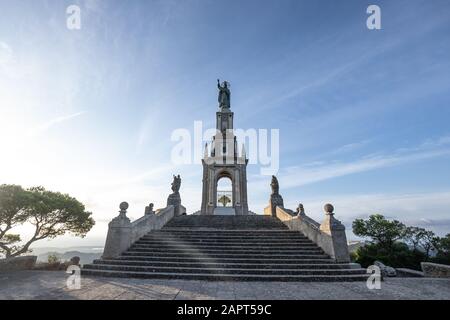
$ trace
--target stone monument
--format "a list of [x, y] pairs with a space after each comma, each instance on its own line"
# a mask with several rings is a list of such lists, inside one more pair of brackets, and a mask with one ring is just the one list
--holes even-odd
[[272, 191], [269, 202], [270, 202], [269, 207], [270, 205], [272, 216], [276, 216], [276, 208], [277, 206], [284, 207], [284, 202], [282, 197], [279, 193], [279, 185], [278, 180], [276, 176], [272, 176], [271, 184], [270, 184]]
[[205, 215], [212, 215], [220, 211], [216, 210], [218, 204], [217, 187], [219, 179], [226, 178], [231, 180], [232, 187], [231, 208], [235, 215], [249, 215], [247, 197], [247, 179], [246, 170], [248, 159], [246, 159], [245, 148], [243, 148], [242, 153], [238, 155], [238, 145], [236, 137], [234, 134], [233, 123], [234, 114], [230, 108], [230, 84], [225, 80], [221, 86], [219, 79], [217, 85], [220, 93], [218, 95], [219, 110], [216, 114], [216, 133], [210, 145], [210, 151], [206, 145], [204, 157], [202, 160], [203, 172], [202, 202], [200, 214]]
[[176, 176], [174, 174], [173, 179], [173, 181], [171, 185], [171, 188], [173, 192], [174, 193], [170, 194], [167, 200], [167, 206], [172, 205], [175, 207], [175, 216], [182, 215], [183, 213], [181, 209], [181, 199], [179, 191], [181, 184], [181, 180], [180, 175]]

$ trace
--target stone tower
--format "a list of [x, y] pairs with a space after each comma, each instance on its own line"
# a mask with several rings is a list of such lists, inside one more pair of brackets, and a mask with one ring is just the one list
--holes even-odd
[[244, 146], [240, 155], [238, 153], [238, 146], [236, 136], [234, 135], [233, 122], [234, 113], [230, 109], [230, 95], [229, 84], [225, 81], [221, 86], [218, 79], [219, 99], [219, 110], [216, 114], [216, 134], [213, 136], [211, 144], [205, 146], [205, 153], [202, 160], [203, 170], [203, 178], [202, 199], [201, 214], [206, 215], [221, 214], [217, 209], [217, 186], [220, 179], [227, 178], [231, 180], [232, 190], [232, 200], [231, 207], [226, 214], [244, 215], [248, 215], [247, 188], [247, 182], [246, 169], [248, 161]]

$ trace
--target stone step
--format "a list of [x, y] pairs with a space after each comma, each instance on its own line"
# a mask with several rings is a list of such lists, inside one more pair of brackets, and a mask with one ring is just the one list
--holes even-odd
[[118, 277], [183, 279], [222, 281], [363, 281], [369, 276], [364, 269], [359, 269], [349, 264], [337, 263], [326, 254], [319, 247], [300, 232], [289, 230], [279, 219], [269, 216], [180, 216], [172, 219], [163, 229], [150, 232], [133, 244], [131, 248], [115, 259], [97, 260], [83, 267], [82, 274]]
[[262, 269], [264, 268], [256, 269], [234, 268], [206, 268], [202, 267], [196, 268], [192, 267], [176, 266], [165, 267], [125, 265], [111, 265], [89, 264], [84, 266], [84, 269], [108, 270], [127, 271], [132, 271], [158, 273], [195, 273], [223, 275], [224, 274], [240, 274], [263, 275], [274, 275], [278, 274], [291, 275], [341, 275], [364, 274], [366, 273], [365, 269]]
[[170, 250], [174, 250], [179, 251], [179, 250], [208, 252], [217, 251], [224, 252], [222, 251], [231, 252], [238, 251], [253, 252], [270, 251], [279, 252], [284, 251], [288, 252], [307, 251], [318, 251], [323, 252], [321, 249], [314, 245], [308, 246], [289, 246], [284, 247], [280, 246], [276, 247], [268, 246], [269, 247], [257, 246], [226, 246], [196, 245], [179, 244], [173, 245], [153, 245], [139, 244], [139, 243], [131, 246], [130, 250], [137, 251], [146, 251], [153, 252]]
[[143, 278], [154, 278], [177, 279], [203, 280], [220, 281], [316, 281], [327, 282], [350, 281], [364, 281], [370, 276], [366, 274], [336, 275], [283, 275], [285, 274], [269, 275], [233, 274], [222, 274], [188, 273], [146, 272], [130, 271], [108, 270], [82, 269], [81, 274], [88, 276], [124, 277]]
[[215, 258], [206, 256], [198, 256], [194, 257], [190, 256], [183, 257], [177, 256], [164, 256], [166, 257], [139, 255], [140, 256], [127, 255], [123, 255], [113, 260], [127, 260], [151, 262], [165, 262], [170, 263], [174, 262], [185, 263], [224, 263], [246, 263], [253, 264], [251, 263], [262, 264], [284, 264], [288, 265], [293, 264], [333, 264], [335, 263], [334, 259], [321, 257], [317, 259], [315, 258], [286, 259], [268, 258], [258, 258], [246, 257], [242, 258], [228, 257]]
[[142, 239], [197, 239], [232, 240], [239, 240], [243, 241], [258, 240], [268, 240], [266, 241], [275, 240], [309, 240], [308, 238], [300, 234], [295, 233], [288, 235], [284, 234], [270, 235], [254, 235], [250, 234], [234, 235], [208, 234], [193, 233], [193, 234], [182, 233], [178, 234], [172, 233], [151, 233], [141, 238]]
[[192, 262], [168, 261], [157, 260], [153, 261], [125, 260], [119, 260], [117, 259], [105, 260], [98, 259], [93, 261], [93, 264], [106, 265], [127, 265], [160, 267], [161, 266], [170, 267], [174, 266], [178, 267], [182, 266], [192, 268], [230, 268], [253, 269], [330, 269], [350, 269], [349, 264], [343, 263], [344, 264], [332, 263], [320, 263], [320, 260], [316, 263], [290, 264], [286, 264], [281, 261], [278, 263], [230, 263], [208, 262]]
[[[215, 258], [265, 258], [288, 259], [299, 259], [306, 258], [321, 259], [321, 258], [325, 259], [330, 258], [324, 254], [290, 254], [266, 253], [262, 254], [258, 253], [251, 254], [245, 253], [203, 253], [199, 252], [198, 255], [201, 256], [205, 256]], [[123, 252], [123, 256], [143, 256], [164, 257], [171, 257], [175, 256], [182, 257], [191, 257], [194, 255], [192, 253], [180, 252], [181, 253], [163, 252], [153, 252], [149, 254], [149, 252], [128, 251], [124, 253]]]
[[284, 246], [307, 247], [318, 246], [311, 241], [297, 241], [275, 242], [239, 242], [231, 241], [233, 242], [223, 241], [206, 241], [208, 240], [200, 241], [180, 240], [139, 240], [134, 244], [154, 246], [177, 245], [200, 246], [204, 246], [231, 247], [235, 246], [244, 247], [277, 247]]
[[270, 216], [258, 215], [228, 216], [213, 215], [209, 216], [203, 215], [197, 216], [190, 215], [186, 216], [175, 217], [168, 222], [164, 228], [182, 227], [197, 228], [214, 228], [231, 230], [250, 229], [254, 230], [262, 228], [267, 229], [287, 229], [287, 226], [278, 219]]
[[150, 233], [157, 234], [187, 234], [220, 235], [253, 235], [257, 236], [266, 235], [304, 235], [300, 232], [296, 231], [277, 229], [271, 229], [263, 230], [265, 229], [257, 230], [252, 229], [238, 230], [210, 229], [192, 228], [164, 228], [160, 230], [155, 230]]
[[228, 248], [188, 247], [143, 247], [134, 245], [127, 251], [140, 252], [146, 252], [149, 254], [160, 252], [181, 253], [184, 252], [194, 254], [198, 252], [204, 254], [226, 253], [231, 254], [236, 253], [241, 254], [245, 253], [251, 255], [255, 253], [276, 254], [284, 254], [323, 253], [322, 249], [316, 248], [308, 248], [304, 249], [295, 247], [291, 249], [287, 248], [282, 248], [278, 249], [272, 248]]

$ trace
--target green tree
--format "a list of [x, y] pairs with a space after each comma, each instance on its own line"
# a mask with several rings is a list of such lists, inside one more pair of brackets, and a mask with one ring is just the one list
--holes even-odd
[[[95, 223], [91, 216], [91, 212], [85, 211], [84, 205], [74, 198], [62, 193], [48, 191], [41, 187], [36, 187], [25, 190], [19, 186], [11, 185], [0, 185], [0, 253], [4, 253], [8, 257], [13, 257], [29, 252], [29, 248], [32, 243], [36, 241], [48, 238], [53, 238], [66, 233], [70, 233], [76, 236], [84, 237], [88, 231], [92, 228]], [[30, 239], [23, 242], [19, 234], [12, 234], [8, 233], [12, 228], [23, 223], [30, 223], [34, 228], [34, 232]]]
[[27, 206], [30, 201], [30, 194], [20, 186], [14, 185], [1, 185], [0, 188], [0, 252], [5, 252], [8, 257], [8, 250], [13, 251], [17, 250], [17, 246], [13, 244], [20, 242], [20, 236], [16, 234], [7, 234], [15, 226], [25, 223], [28, 218]]
[[434, 240], [434, 246], [437, 252], [436, 256], [431, 260], [437, 263], [439, 263], [450, 264], [450, 233], [443, 237], [442, 238], [436, 237]]
[[425, 229], [417, 227], [407, 227], [405, 233], [405, 238], [406, 242], [412, 246], [414, 251], [419, 249], [419, 245], [422, 239]]
[[413, 247], [413, 250], [418, 250], [422, 249], [425, 254], [427, 259], [430, 257], [431, 251], [435, 250], [438, 239], [433, 231], [427, 230], [423, 228], [415, 227], [407, 227], [404, 236], [404, 240]]
[[360, 264], [364, 267], [367, 267], [373, 264], [375, 260], [381, 261], [385, 264], [394, 267], [399, 267], [410, 268], [420, 270], [420, 262], [424, 261], [425, 257], [424, 253], [418, 250], [410, 250], [406, 244], [401, 242], [395, 242], [392, 248], [387, 249], [378, 243], [370, 243], [358, 248], [353, 257], [354, 261]]
[[396, 220], [390, 221], [386, 219], [383, 215], [377, 214], [375, 215], [371, 215], [368, 220], [358, 219], [354, 220], [352, 226], [354, 234], [361, 237], [368, 237], [372, 239], [372, 241], [378, 243], [382, 247], [386, 249], [391, 250], [395, 242], [401, 239], [405, 236], [406, 232], [406, 226], [402, 223]]
[[61, 261], [59, 257], [56, 253], [53, 253], [48, 255], [47, 260], [49, 264], [53, 264], [60, 263], [60, 261]]

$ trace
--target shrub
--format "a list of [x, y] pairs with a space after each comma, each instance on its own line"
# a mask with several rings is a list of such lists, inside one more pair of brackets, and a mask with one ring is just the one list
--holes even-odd
[[373, 263], [377, 260], [382, 262], [387, 265], [397, 268], [401, 267], [419, 270], [421, 269], [420, 262], [425, 261], [426, 257], [424, 253], [417, 250], [410, 250], [407, 245], [401, 242], [396, 242], [388, 249], [384, 246], [377, 243], [371, 243], [361, 247], [355, 252], [355, 262], [360, 263], [364, 268], [374, 264]]
[[49, 254], [48, 257], [48, 263], [51, 264], [59, 264], [60, 262], [60, 258], [55, 254]]

